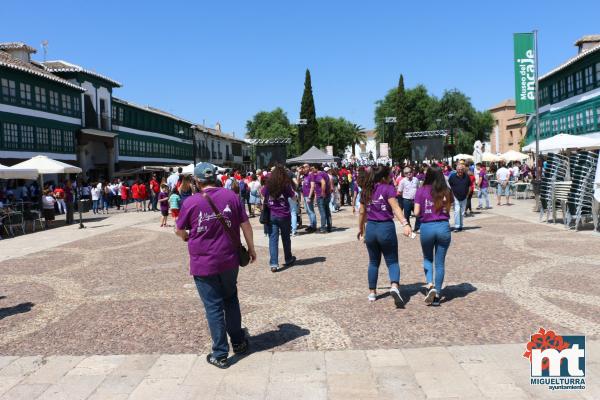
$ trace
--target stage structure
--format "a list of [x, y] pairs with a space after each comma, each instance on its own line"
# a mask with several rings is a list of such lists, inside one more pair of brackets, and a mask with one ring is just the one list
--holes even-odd
[[268, 168], [278, 163], [285, 164], [287, 157], [287, 148], [292, 142], [290, 138], [273, 138], [269, 139], [246, 139], [246, 142], [252, 145], [252, 149], [254, 157], [255, 169], [263, 169]]
[[435, 159], [440, 160], [444, 158], [444, 154], [445, 140], [449, 133], [448, 130], [433, 130], [429, 131], [409, 132], [404, 135], [409, 139], [411, 146], [411, 160], [414, 161], [421, 162], [424, 160], [430, 160]]

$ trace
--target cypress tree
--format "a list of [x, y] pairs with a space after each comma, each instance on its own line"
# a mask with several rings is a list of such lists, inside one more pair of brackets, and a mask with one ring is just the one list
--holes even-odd
[[302, 119], [306, 119], [306, 125], [299, 125], [298, 145], [299, 153], [303, 153], [311, 147], [316, 142], [318, 131], [318, 126], [312, 90], [310, 70], [307, 68], [305, 77], [304, 90], [301, 104], [300, 117]]
[[411, 155], [411, 149], [410, 142], [405, 135], [408, 131], [408, 114], [403, 76], [401, 73], [399, 80], [396, 101], [396, 115], [395, 138], [395, 142], [392, 150], [392, 154], [395, 158], [394, 159], [402, 163], [404, 159], [410, 159]]

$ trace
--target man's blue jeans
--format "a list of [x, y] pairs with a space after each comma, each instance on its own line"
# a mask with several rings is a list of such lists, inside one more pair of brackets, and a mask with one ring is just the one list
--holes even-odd
[[325, 197], [318, 197], [318, 206], [320, 215], [321, 223], [321, 230], [331, 230], [332, 225], [331, 212], [330, 207], [329, 209], [330, 197], [329, 196]]
[[218, 358], [227, 357], [229, 349], [227, 337], [228, 334], [233, 344], [241, 344], [245, 339], [241, 324], [241, 315], [239, 302], [237, 292], [237, 279], [239, 268], [235, 268], [219, 274], [205, 277], [194, 276], [194, 281], [205, 308], [205, 312], [208, 325], [212, 340], [212, 353], [213, 357]]
[[490, 203], [488, 191], [488, 187], [484, 188], [480, 188], [479, 192], [478, 193], [478, 209], [482, 208], [483, 204], [483, 202], [482, 198], [484, 199], [486, 204], [486, 208], [490, 208]]
[[296, 233], [297, 229], [297, 219], [298, 207], [298, 203], [296, 199], [288, 198], [288, 202], [290, 206], [291, 220], [291, 229], [293, 233]]
[[[423, 265], [427, 283], [434, 283], [436, 291], [441, 294], [445, 271], [445, 257], [451, 242], [451, 236], [450, 227], [448, 221], [437, 221], [422, 223], [420, 231], [421, 231], [420, 238], [422, 250], [424, 258]], [[435, 275], [434, 272], [434, 261], [435, 263]]]
[[305, 197], [304, 200], [304, 204], [306, 212], [308, 216], [309, 222], [311, 228], [316, 229], [316, 215], [314, 209], [314, 203], [311, 201], [310, 203]]
[[378, 273], [382, 254], [386, 262], [391, 283], [399, 283], [400, 275], [400, 270], [398, 258], [398, 243], [394, 221], [368, 221], [366, 226], [365, 241], [369, 256], [368, 277], [369, 289], [376, 289], [377, 285]]
[[290, 233], [291, 227], [291, 221], [290, 217], [284, 218], [275, 217], [271, 216], [269, 238], [270, 266], [278, 266], [278, 251], [279, 235], [281, 231], [281, 235], [284, 252], [285, 263], [291, 263], [292, 257]]
[[[405, 218], [409, 225], [410, 227], [410, 218], [411, 214], [414, 209], [414, 201], [415, 200], [402, 198], [402, 202], [401, 204]], [[420, 221], [419, 217], [415, 217], [414, 231], [418, 231], [420, 226]]]
[[455, 196], [454, 199], [454, 216], [455, 228], [459, 229], [463, 229], [464, 215], [467, 201], [466, 197], [464, 200], [458, 200]]

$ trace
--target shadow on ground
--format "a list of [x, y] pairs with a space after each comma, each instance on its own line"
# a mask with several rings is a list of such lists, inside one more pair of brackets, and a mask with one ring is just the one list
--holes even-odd
[[15, 306], [3, 308], [0, 308], [0, 320], [7, 317], [17, 314], [29, 312], [35, 304], [30, 302], [25, 302], [27, 303], [22, 303]]
[[287, 266], [283, 266], [277, 270], [278, 273], [286, 270], [292, 268], [299, 266], [305, 266], [319, 263], [323, 263], [326, 261], [326, 257], [318, 256], [319, 257], [314, 257], [302, 259], [298, 259], [293, 265]]

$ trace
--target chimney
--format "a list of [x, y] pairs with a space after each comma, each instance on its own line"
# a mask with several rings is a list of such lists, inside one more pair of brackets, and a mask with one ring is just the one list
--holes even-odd
[[31, 63], [31, 53], [36, 53], [36, 49], [21, 42], [0, 42], [0, 51], [4, 51], [8, 53], [13, 57], [27, 63]]
[[217, 122], [215, 125], [215, 130], [219, 132], [221, 132], [221, 126], [220, 122]]
[[578, 48], [578, 54], [598, 46], [600, 45], [600, 35], [586, 35], [581, 38], [575, 42], [575, 46], [579, 47]]

